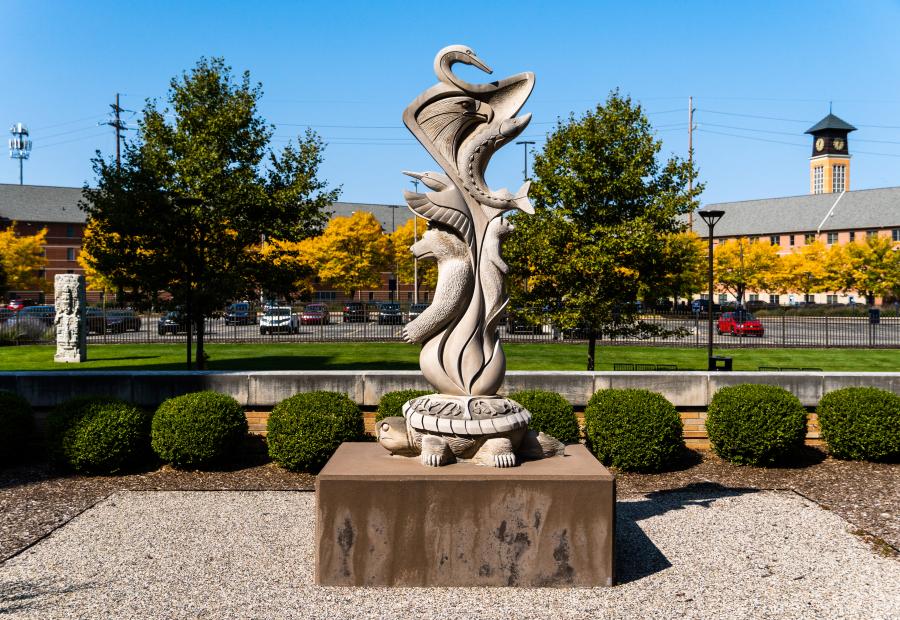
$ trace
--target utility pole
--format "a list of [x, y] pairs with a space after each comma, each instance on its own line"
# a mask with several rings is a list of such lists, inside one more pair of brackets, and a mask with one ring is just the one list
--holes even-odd
[[116, 92], [115, 104], [109, 104], [113, 111], [114, 117], [113, 119], [104, 123], [99, 123], [111, 126], [115, 129], [116, 135], [116, 159], [117, 169], [121, 168], [120, 146], [122, 138], [122, 132], [129, 129], [121, 119], [121, 112], [126, 111], [120, 105], [120, 94]]
[[524, 156], [524, 160], [523, 181], [528, 181], [528, 146], [537, 144], [533, 141], [522, 140], [515, 143], [523, 145]]
[[[419, 297], [418, 292], [418, 275], [417, 258], [414, 253], [414, 303], [418, 304]], [[417, 233], [417, 216], [413, 215], [414, 233], [414, 244], [418, 242]], [[419, 182], [417, 178], [411, 181], [413, 183], [416, 193], [418, 193], [418, 188]]]
[[[692, 96], [689, 96], [689, 107], [688, 138], [688, 161], [690, 168], [688, 183], [688, 190], [689, 196], [692, 196], [693, 186], [693, 170], [692, 166], [693, 161], [692, 133], [694, 128], [693, 117], [694, 108]], [[693, 207], [689, 213], [689, 229], [693, 230]]]

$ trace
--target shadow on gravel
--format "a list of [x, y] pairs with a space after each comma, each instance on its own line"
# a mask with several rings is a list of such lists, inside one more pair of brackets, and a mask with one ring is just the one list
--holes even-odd
[[4, 582], [0, 581], [0, 615], [26, 611], [35, 612], [47, 607], [53, 597], [59, 595], [86, 589], [93, 587], [94, 583], [87, 583], [75, 585], [64, 585], [46, 581], [30, 581], [18, 580], [16, 581]]
[[738, 496], [760, 491], [752, 488], [728, 488], [717, 483], [697, 482], [678, 489], [648, 493], [644, 498], [636, 501], [617, 501], [616, 512], [616, 566], [617, 584], [624, 584], [644, 578], [673, 566], [660, 550], [638, 525], [639, 521], [691, 506], [709, 507], [714, 501], [721, 498]]

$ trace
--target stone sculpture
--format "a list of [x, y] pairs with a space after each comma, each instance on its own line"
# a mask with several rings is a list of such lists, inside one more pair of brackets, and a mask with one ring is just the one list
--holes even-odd
[[514, 193], [506, 189], [491, 190], [483, 177], [491, 157], [497, 150], [520, 135], [531, 119], [531, 114], [515, 117], [534, 88], [534, 74], [527, 72], [486, 84], [468, 84], [451, 71], [455, 63], [469, 64], [487, 73], [493, 72], [468, 47], [455, 45], [442, 49], [435, 58], [434, 69], [439, 82], [417, 97], [404, 111], [403, 122], [441, 167], [444, 172], [404, 172], [420, 181], [430, 192], [404, 192], [405, 200], [415, 215], [429, 221], [428, 231], [410, 249], [418, 259], [436, 258], [439, 276], [432, 305], [402, 330], [407, 342], [421, 343], [420, 366], [424, 376], [441, 394], [411, 400], [403, 406], [404, 418], [387, 418], [378, 425], [379, 442], [394, 455], [419, 456], [425, 465], [440, 466], [458, 459], [470, 459], [480, 464], [502, 467], [514, 466], [518, 458], [540, 458], [562, 453], [564, 445], [549, 436], [527, 430], [531, 414], [514, 401], [495, 395], [504, 380], [506, 361], [498, 336], [498, 323], [508, 301], [503, 285], [507, 267], [500, 255], [501, 244], [512, 228], [502, 215], [512, 210], [534, 213], [527, 195], [530, 182], [526, 182]]
[[86, 304], [85, 281], [84, 276], [72, 274], [59, 274], [54, 277], [55, 301], [55, 319], [57, 350], [53, 360], [57, 362], [82, 362], [87, 360], [86, 330], [86, 317], [85, 312]]

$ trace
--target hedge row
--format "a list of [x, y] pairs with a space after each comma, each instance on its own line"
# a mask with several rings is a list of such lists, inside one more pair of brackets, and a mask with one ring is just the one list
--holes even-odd
[[[154, 456], [179, 468], [210, 468], [231, 460], [248, 430], [242, 406], [232, 397], [212, 392], [199, 392], [168, 399], [153, 414], [123, 401], [105, 397], [79, 397], [61, 404], [48, 417], [48, 440], [51, 456], [58, 462], [82, 473], [111, 473], [140, 465]], [[624, 471], [659, 471], [675, 463], [684, 449], [681, 419], [674, 406], [659, 394], [645, 390], [608, 389], [593, 394], [585, 411], [585, 434], [587, 445], [602, 462]], [[792, 456], [804, 443], [807, 419], [805, 408], [793, 394], [777, 386], [745, 384], [720, 389], [710, 402], [706, 425], [711, 447], [719, 456], [736, 464], [772, 465]], [[359, 408], [346, 394], [331, 392], [302, 393], [280, 402], [269, 415], [267, 444], [271, 459], [289, 470], [315, 471], [323, 466], [342, 442], [363, 439], [363, 423]], [[845, 388], [825, 395], [818, 406], [819, 427], [833, 457], [862, 460], [895, 460], [900, 458], [900, 396], [874, 388]], [[545, 432], [566, 443], [578, 442], [579, 428], [572, 407], [560, 394], [532, 389], [509, 395], [532, 413], [531, 429]], [[10, 391], [0, 391], [0, 464], [18, 460], [33, 428], [33, 413], [28, 402]], [[402, 403], [430, 392], [406, 390], [384, 394], [375, 419], [402, 414]]]

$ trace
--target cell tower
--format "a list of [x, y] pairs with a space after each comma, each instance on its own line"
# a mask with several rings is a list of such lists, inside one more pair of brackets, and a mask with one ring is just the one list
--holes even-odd
[[11, 159], [19, 159], [20, 177], [20, 185], [23, 185], [23, 161], [29, 159], [32, 146], [32, 142], [29, 138], [29, 132], [26, 126], [22, 123], [16, 123], [10, 127], [10, 131], [13, 137], [8, 140]]

